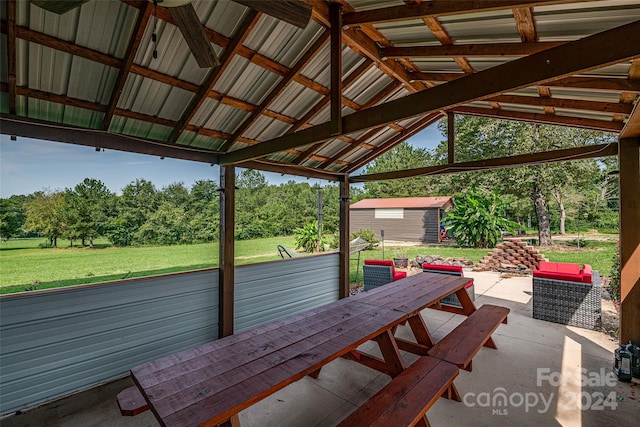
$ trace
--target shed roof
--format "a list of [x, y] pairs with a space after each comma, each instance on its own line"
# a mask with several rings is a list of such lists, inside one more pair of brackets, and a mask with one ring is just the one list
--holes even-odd
[[418, 197], [396, 198], [364, 199], [355, 203], [350, 206], [351, 209], [363, 209], [386, 208], [444, 208], [450, 206], [452, 203], [452, 196], [440, 196], [438, 197]]
[[2, 1], [0, 7], [0, 107], [2, 133], [136, 152], [312, 176], [335, 177], [349, 174], [449, 113], [475, 115], [597, 129], [628, 136], [640, 131], [640, 112], [632, 113], [640, 92], [640, 3], [636, 0], [505, 0], [457, 1], [341, 0], [343, 23], [335, 33], [341, 35], [342, 89], [337, 109], [342, 108], [341, 129], [330, 126], [332, 89], [330, 1], [302, 0], [313, 7], [312, 18], [304, 29], [231, 1], [190, 1], [221, 64], [217, 67], [199, 68], [169, 9], [145, 0], [90, 0], [61, 16], [45, 10], [30, 1]]

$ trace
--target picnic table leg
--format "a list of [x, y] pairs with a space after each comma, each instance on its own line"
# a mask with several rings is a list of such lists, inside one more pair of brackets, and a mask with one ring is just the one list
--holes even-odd
[[[466, 316], [468, 316], [477, 310], [474, 303], [465, 289], [464, 288], [457, 291], [456, 290], [456, 294], [462, 306], [463, 311]], [[491, 337], [485, 342], [484, 346], [495, 349], [497, 349], [495, 343]]]
[[386, 365], [392, 377], [396, 376], [406, 369], [406, 366], [400, 355], [398, 346], [391, 330], [387, 330], [375, 338], [375, 340], [378, 344]]
[[421, 418], [415, 425], [415, 427], [430, 427], [430, 424], [425, 413]]
[[423, 355], [427, 355], [429, 350], [435, 343], [424, 322], [419, 312], [417, 314], [407, 320], [417, 342], [416, 343], [395, 337], [397, 344], [400, 349], [414, 354]]
[[220, 427], [240, 427], [239, 416], [236, 414], [232, 416], [229, 419], [224, 422], [220, 424], [217, 425]]

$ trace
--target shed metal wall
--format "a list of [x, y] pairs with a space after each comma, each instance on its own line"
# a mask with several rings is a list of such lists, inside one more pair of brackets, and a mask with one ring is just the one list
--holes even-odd
[[361, 229], [371, 228], [380, 239], [382, 230], [384, 230], [385, 236], [385, 240], [408, 241], [417, 241], [425, 243], [438, 243], [439, 226], [438, 221], [438, 209], [412, 209], [404, 208], [404, 219], [379, 218], [375, 218], [375, 209], [350, 209], [350, 234]]
[[8, 296], [0, 299], [0, 414], [5, 414], [63, 396], [124, 375], [133, 366], [213, 340], [218, 338], [218, 271], [216, 269], [92, 286], [64, 288], [60, 290]]
[[324, 255], [294, 258], [279, 261], [239, 266], [235, 268], [235, 308], [234, 329], [236, 333], [310, 309], [339, 299], [339, 255], [336, 253]]

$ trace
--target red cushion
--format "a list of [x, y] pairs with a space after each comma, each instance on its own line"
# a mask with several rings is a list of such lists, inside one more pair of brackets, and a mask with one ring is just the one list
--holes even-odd
[[364, 263], [366, 265], [377, 265], [394, 267], [394, 264], [392, 260], [365, 260]]
[[547, 262], [541, 261], [539, 264], [539, 268], [537, 268], [541, 271], [557, 271], [557, 264], [559, 263], [553, 262]]
[[582, 270], [582, 281], [585, 283], [592, 283], [592, 272], [593, 272], [592, 268], [589, 264], [585, 264]]
[[405, 278], [407, 276], [407, 272], [403, 272], [404, 271], [400, 272], [394, 272], [393, 275], [393, 280], [395, 281], [399, 279]]
[[560, 273], [569, 274], [580, 275], [580, 265], [576, 263], [557, 263], [558, 265], [557, 271]]
[[445, 271], [464, 273], [462, 267], [458, 266], [443, 265], [435, 264], [429, 264], [423, 263], [422, 266], [423, 269]]
[[533, 270], [533, 276], [536, 277], [545, 278], [558, 280], [562, 280], [576, 282], [582, 282], [583, 276], [580, 274], [574, 274], [558, 272], [549, 271]]

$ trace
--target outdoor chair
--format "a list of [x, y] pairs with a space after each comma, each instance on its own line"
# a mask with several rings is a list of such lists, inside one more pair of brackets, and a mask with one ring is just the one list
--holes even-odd
[[393, 282], [393, 273], [391, 267], [387, 266], [371, 265], [363, 265], [364, 291], [368, 291], [389, 283]]

